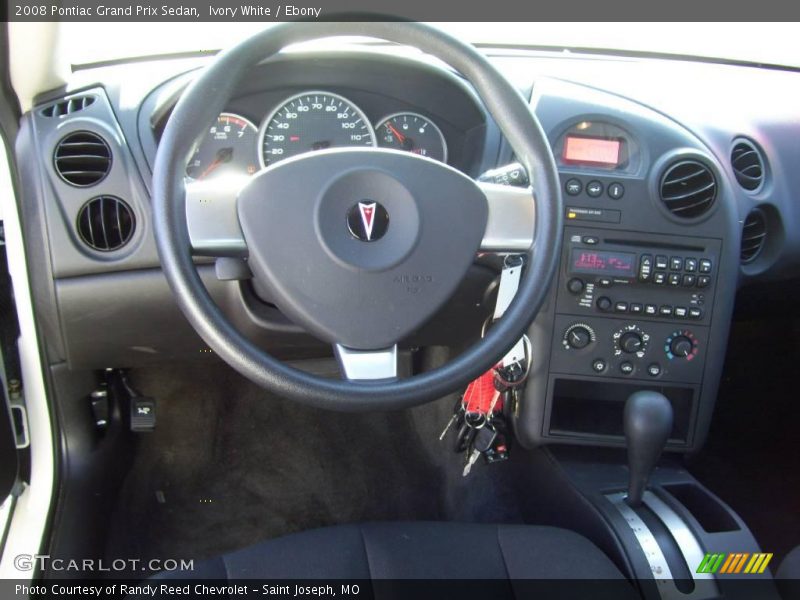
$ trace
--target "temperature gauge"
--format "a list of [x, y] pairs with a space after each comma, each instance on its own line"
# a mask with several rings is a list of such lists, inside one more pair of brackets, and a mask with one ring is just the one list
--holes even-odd
[[434, 159], [443, 162], [447, 161], [447, 149], [444, 137], [440, 129], [429, 119], [419, 114], [411, 112], [402, 112], [385, 117], [376, 128], [378, 145], [381, 147], [407, 151]]

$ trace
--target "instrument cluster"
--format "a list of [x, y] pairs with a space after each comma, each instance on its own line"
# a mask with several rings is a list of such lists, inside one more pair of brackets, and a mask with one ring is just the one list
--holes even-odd
[[258, 126], [243, 115], [227, 112], [220, 114], [199, 143], [187, 166], [186, 173], [190, 179], [206, 179], [223, 175], [252, 175], [262, 168], [270, 166], [288, 158], [309, 152], [340, 147], [378, 147], [410, 152], [443, 162], [447, 161], [448, 154], [446, 140], [440, 128], [429, 118], [416, 112], [402, 111], [386, 115], [373, 124], [357, 105], [343, 96], [329, 91], [311, 90], [293, 95], [280, 102]]

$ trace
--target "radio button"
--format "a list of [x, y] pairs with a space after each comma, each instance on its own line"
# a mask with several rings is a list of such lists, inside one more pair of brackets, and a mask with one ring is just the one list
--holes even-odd
[[678, 273], [670, 273], [669, 276], [669, 284], [673, 286], [677, 286], [681, 284], [681, 275]]
[[704, 274], [708, 274], [712, 272], [712, 261], [709, 259], [699, 259], [699, 272]]
[[585, 285], [584, 281], [579, 278], [571, 278], [567, 283], [567, 288], [570, 293], [577, 295], [583, 292]]
[[697, 277], [691, 274], [685, 274], [682, 278], [682, 286], [687, 287], [692, 287], [695, 285]]
[[602, 287], [607, 288], [612, 286], [613, 282], [613, 280], [609, 278], [599, 278], [597, 282], [600, 287]]
[[668, 257], [663, 255], [657, 255], [655, 258], [655, 266], [656, 270], [666, 270], [668, 266]]
[[689, 317], [693, 319], [700, 319], [702, 316], [702, 310], [699, 308], [690, 308], [689, 311]]
[[627, 302], [620, 301], [615, 304], [614, 308], [615, 312], [624, 313], [628, 312], [628, 310], [629, 306]]
[[670, 262], [670, 270], [674, 271], [678, 271], [682, 270], [683, 266], [683, 259], [680, 257], [671, 257]]
[[595, 245], [599, 244], [599, 238], [595, 236], [583, 236], [581, 241], [585, 244], [590, 245]]
[[650, 280], [652, 275], [653, 269], [653, 260], [652, 256], [648, 254], [643, 254], [640, 259], [639, 270], [639, 280], [642, 282], [646, 282]]
[[665, 283], [666, 279], [666, 274], [662, 272], [657, 272], [654, 276], [653, 280], [655, 284], [659, 284], [660, 285]]
[[613, 306], [612, 302], [609, 298], [605, 296], [601, 296], [596, 300], [596, 304], [597, 308], [603, 312], [607, 312], [611, 310]]
[[675, 317], [684, 318], [687, 316], [688, 312], [686, 307], [675, 307], [674, 312]]
[[673, 312], [673, 310], [672, 306], [666, 305], [662, 305], [659, 309], [659, 315], [667, 317], [672, 316]]
[[645, 307], [645, 314], [652, 316], [656, 315], [658, 310], [657, 306], [653, 304], [646, 304]]
[[710, 277], [702, 275], [697, 277], [697, 287], [700, 288], [704, 288], [709, 286], [711, 281]]
[[684, 271], [692, 273], [697, 271], [698, 263], [697, 259], [691, 258], [686, 258], [684, 262]]
[[642, 313], [644, 308], [642, 304], [640, 303], [631, 303], [630, 306], [630, 312], [633, 314], [640, 314]]

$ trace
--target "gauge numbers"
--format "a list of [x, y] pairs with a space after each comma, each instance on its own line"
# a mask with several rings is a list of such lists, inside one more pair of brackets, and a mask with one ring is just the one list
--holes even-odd
[[376, 128], [379, 146], [407, 151], [443, 162], [447, 161], [447, 146], [441, 130], [429, 119], [419, 114], [411, 112], [402, 112], [387, 116], [381, 121]]
[[256, 148], [256, 142], [258, 131], [255, 125], [246, 118], [236, 114], [227, 112], [221, 114], [200, 141], [186, 168], [186, 175], [193, 179], [206, 179], [223, 175], [251, 175], [259, 169]]
[[330, 92], [310, 91], [295, 95], [284, 101], [263, 123], [261, 128], [260, 149], [261, 164], [265, 167], [284, 159], [304, 153], [331, 148], [354, 146], [375, 147], [375, 134], [369, 121], [362, 111], [346, 98]]

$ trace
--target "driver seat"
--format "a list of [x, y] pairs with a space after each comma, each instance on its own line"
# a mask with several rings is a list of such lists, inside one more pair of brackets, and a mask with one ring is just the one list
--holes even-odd
[[441, 522], [391, 522], [343, 525], [301, 532], [271, 540], [215, 558], [194, 563], [194, 572], [159, 573], [158, 578], [247, 579], [432, 579], [618, 579], [621, 599], [634, 590], [608, 557], [586, 538], [572, 531], [547, 526], [472, 524]]

